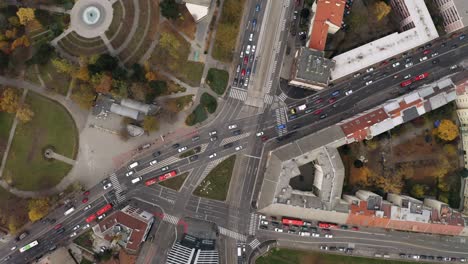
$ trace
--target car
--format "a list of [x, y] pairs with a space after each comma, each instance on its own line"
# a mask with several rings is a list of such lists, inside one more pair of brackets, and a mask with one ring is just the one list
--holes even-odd
[[355, 78], [360, 76], [362, 74], [359, 72], [356, 73], [352, 76]]
[[252, 32], [249, 36], [249, 41], [253, 41], [253, 34]]
[[328, 246], [324, 245], [320, 245], [320, 249], [323, 250], [328, 250], [329, 249]]
[[458, 46], [459, 45], [455, 44], [450, 47], [453, 49], [458, 48]]
[[134, 171], [129, 171], [124, 175], [128, 177], [129, 176], [133, 175], [134, 173]]
[[249, 60], [249, 57], [248, 56], [244, 56], [243, 62], [244, 64], [248, 64]]
[[422, 57], [418, 60], [421, 62], [427, 60], [427, 56], [423, 56], [425, 57]]
[[180, 153], [188, 149], [187, 148], [186, 146], [183, 147], [178, 149], [179, 154]]
[[465, 258], [460, 258], [460, 262], [467, 262], [467, 259]]
[[217, 136], [213, 136], [211, 137], [210, 138], [211, 143], [212, 142], [217, 140], [219, 138]]
[[158, 163], [158, 162], [155, 158], [155, 160], [150, 161], [149, 165], [150, 163], [150, 166], [152, 166]]
[[373, 81], [371, 80], [369, 81], [368, 81], [364, 84], [367, 86], [373, 83]]
[[90, 204], [88, 205], [85, 207], [84, 206], [84, 211], [85, 211], [89, 210], [92, 206]]
[[292, 130], [295, 130], [301, 127], [301, 125], [297, 124], [296, 124], [292, 126]]
[[74, 227], [73, 226], [73, 231], [74, 231], [80, 228], [80, 225], [79, 224], [77, 225]]
[[98, 220], [101, 220], [106, 217], [106, 213], [103, 214], [97, 217]]
[[423, 73], [413, 78], [413, 82], [416, 81], [417, 81], [427, 78], [429, 75], [430, 74], [426, 72], [424, 73]]
[[397, 63], [393, 63], [392, 66], [394, 68], [398, 67], [399, 65], [400, 67], [400, 62], [395, 62]]
[[333, 238], [333, 235], [329, 233], [326, 233], [325, 236], [325, 238]]
[[82, 203], [87, 203], [89, 199], [87, 198], [83, 198], [82, 201]]
[[459, 37], [459, 40], [463, 40], [466, 36], [465, 34], [461, 34]]
[[337, 247], [333, 246], [329, 247], [329, 250], [332, 251], [336, 251], [337, 249]]
[[109, 181], [104, 181], [102, 182], [103, 186], [103, 189], [106, 190], [110, 188], [111, 186], [112, 188], [112, 183]]
[[257, 137], [260, 137], [264, 135], [264, 132], [262, 131], [258, 132], [256, 134]]
[[250, 68], [247, 68], [246, 72], [247, 76], [250, 76], [251, 70]]
[[266, 215], [258, 214], [259, 218], [261, 219], [265, 219], [268, 217], [264, 216]]
[[328, 100], [329, 104], [334, 104], [332, 103], [336, 102], [337, 99], [335, 98], [331, 98]]
[[261, 139], [263, 142], [267, 141], [268, 139], [268, 137], [266, 136], [262, 136]]
[[314, 115], [318, 115], [322, 113], [323, 111], [323, 109], [318, 109], [313, 112]]
[[346, 248], [344, 247], [338, 247], [338, 251], [343, 252], [344, 252]]
[[412, 82], [411, 80], [407, 80], [403, 82], [399, 85], [402, 87], [405, 87], [410, 85]]
[[296, 110], [293, 106], [293, 108], [290, 108], [289, 110], [291, 114], [296, 114]]
[[243, 58], [244, 56], [244, 51], [241, 51], [240, 56], [240, 58]]
[[243, 147], [241, 146], [239, 146], [234, 149], [237, 151], [239, 151], [243, 149]]
[[246, 55], [250, 54], [251, 45], [247, 45], [245, 52], [245, 54], [248, 54]]
[[406, 76], [405, 74], [404, 79], [408, 79], [412, 77], [412, 75], [410, 74], [407, 75]]
[[441, 47], [445, 47], [446, 45], [445, 41], [444, 43], [443, 41], [441, 44]]
[[279, 124], [281, 125], [277, 125], [278, 130], [279, 129], [283, 129], [286, 128], [286, 125], [284, 124]]
[[397, 75], [394, 75], [393, 78], [395, 79], [399, 77], [398, 73]]
[[353, 226], [352, 229], [353, 231], [357, 231], [360, 229], [356, 226]]
[[347, 90], [345, 93], [346, 96], [348, 96], [352, 94], [353, 90]]
[[323, 119], [327, 117], [327, 114], [322, 114], [320, 117], [320, 119]]
[[253, 19], [252, 21], [252, 25], [254, 29], [255, 28], [257, 23], [257, 19]]
[[233, 143], [228, 143], [224, 145], [223, 144], [223, 148], [227, 149], [233, 146]]
[[55, 226], [54, 227], [55, 230], [57, 230], [61, 228], [62, 228], [63, 225], [61, 223], [59, 224], [58, 224]]
[[406, 258], [406, 254], [405, 253], [401, 253], [399, 254], [400, 258]]
[[236, 129], [238, 127], [237, 124], [231, 124], [233, 125], [229, 125], [228, 128], [229, 130]]
[[412, 64], [414, 63], [410, 62], [406, 64], [405, 63], [405, 68], [409, 68], [410, 67], [414, 65]]
[[169, 168], [169, 166], [164, 166], [166, 167], [161, 168], [162, 173], [163, 172], [168, 170]]
[[252, 47], [251, 53], [252, 51], [252, 56], [254, 52], [255, 54], [256, 47], [254, 44]]
[[242, 69], [241, 74], [241, 76], [245, 76], [246, 74], [246, 70], [244, 69]]
[[268, 229], [268, 226], [267, 225], [260, 225], [260, 227], [259, 225], [260, 229], [266, 229], [264, 230]]
[[255, 8], [255, 11], [258, 12], [260, 11], [260, 6], [258, 3]]
[[76, 232], [72, 232], [74, 233], [70, 234], [70, 238], [74, 237], [78, 234]]
[[432, 64], [436, 64], [439, 63], [439, 59], [434, 59], [436, 60], [432, 60]]
[[450, 68], [450, 70], [454, 70], [458, 68], [458, 65], [452, 65]]
[[277, 232], [283, 232], [283, 229], [279, 228], [275, 228], [274, 231]]
[[249, 78], [247, 77], [245, 80], [244, 87], [247, 87], [249, 82]]
[[243, 132], [240, 130], [236, 130], [232, 132], [234, 136], [235, 135], [239, 135]]
[[370, 72], [374, 71], [374, 69], [372, 66], [370, 69], [369, 67], [366, 71], [366, 73], [370, 73]]
[[412, 57], [408, 57], [405, 59], [405, 63], [409, 63], [412, 62]]
[[65, 228], [61, 227], [63, 228], [61, 228], [55, 232], [58, 234], [60, 234], [64, 232], [65, 230]]
[[423, 51], [423, 55], [427, 55], [431, 53], [431, 50], [428, 49]]
[[434, 57], [440, 54], [437, 52], [434, 53], [433, 54], [432, 52], [431, 57]]
[[83, 194], [83, 196], [88, 196], [90, 193], [90, 191], [85, 191]]
[[239, 73], [240, 69], [241, 65], [240, 67], [240, 64], [239, 64], [236, 69], [236, 73]]
[[213, 154], [209, 155], [210, 160], [211, 159], [217, 156], [217, 154], [215, 153], [211, 153]]
[[312, 233], [312, 236], [315, 237], [320, 237], [320, 234], [318, 233], [314, 233], [316, 232]]
[[189, 161], [192, 161], [190, 162], [197, 160], [198, 160], [198, 155], [194, 155], [189, 157]]
[[335, 90], [331, 95], [331, 96], [335, 97], [339, 95], [340, 93], [340, 91], [339, 90]]
[[218, 133], [216, 132], [218, 131], [214, 130], [208, 133], [210, 137], [211, 136], [215, 135]]
[[264, 225], [268, 225], [270, 223], [266, 220], [262, 220], [261, 219], [260, 224]]

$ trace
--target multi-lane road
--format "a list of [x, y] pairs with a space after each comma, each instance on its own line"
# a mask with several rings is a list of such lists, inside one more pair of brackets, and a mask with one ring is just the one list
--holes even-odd
[[[177, 142], [169, 142], [161, 148], [153, 150], [127, 163], [139, 162], [133, 175], [127, 177], [128, 167], [121, 168], [108, 178], [113, 187], [105, 191], [100, 183], [90, 190], [89, 201], [85, 204], [81, 203], [82, 196], [76, 197], [74, 204], [76, 211], [64, 217], [64, 208], [57, 209], [49, 217], [57, 220], [54, 224], [36, 223], [29, 228], [30, 235], [18, 243], [13, 241], [0, 249], [0, 254], [13, 263], [23, 263], [46, 253], [51, 247], [67, 243], [75, 225], [85, 226], [84, 218], [107, 203], [113, 203], [116, 208], [136, 200], [161, 208], [160, 219], [174, 225], [183, 217], [192, 217], [209, 221], [232, 231], [226, 243], [225, 263], [236, 263], [235, 246], [238, 240], [257, 240], [261, 242], [273, 239], [285, 242], [295, 240], [299, 243], [324, 243], [330, 241], [342, 243], [368, 244], [417, 250], [462, 251], [467, 249], [460, 239], [373, 230], [365, 230], [357, 232], [337, 231], [333, 240], [312, 239], [277, 233], [270, 230], [257, 230], [255, 237], [248, 237], [252, 224], [250, 220], [255, 211], [255, 201], [265, 167], [265, 153], [281, 145], [340, 121], [354, 114], [379, 104], [422, 83], [460, 71], [460, 67], [454, 70], [449, 68], [467, 57], [468, 49], [462, 40], [455, 38], [435, 41], [428, 49], [439, 54], [420, 63], [421, 51], [413, 50], [404, 58], [399, 58], [385, 65], [377, 65], [371, 73], [345, 79], [335, 83], [333, 88], [300, 100], [292, 100], [288, 106], [272, 109], [268, 99], [260, 114], [243, 115], [244, 99], [228, 95], [216, 119], [208, 125], [182, 138]], [[271, 65], [280, 65], [286, 48], [288, 29], [282, 25], [288, 23], [294, 6], [273, 1], [249, 1], [248, 13], [239, 52], [244, 52], [250, 44], [249, 61], [244, 65], [244, 58], [237, 57], [241, 68], [238, 74], [236, 63], [233, 75], [240, 82], [243, 69], [250, 69], [250, 85], [239, 87], [244, 90], [254, 89], [264, 96], [273, 95], [279, 84], [279, 68]], [[202, 179], [220, 160], [238, 153], [238, 161], [242, 166], [237, 165], [227, 202], [219, 202], [197, 197], [191, 194]], [[191, 171], [190, 175], [179, 192], [156, 185], [146, 186], [141, 182], [164, 173], [160, 170], [166, 166], [180, 173]], [[423, 72], [428, 72], [430, 77], [405, 88], [399, 87], [403, 77], [409, 74], [413, 77]], [[182, 147], [189, 149], [200, 147], [197, 160], [181, 158], [177, 149]], [[37, 246], [23, 253], [10, 249], [24, 245], [34, 240], [39, 240]], [[172, 240], [159, 239], [158, 244], [164, 253], [172, 244]], [[288, 139], [274, 140], [279, 136], [295, 130], [295, 134]], [[242, 134], [236, 136], [228, 126], [235, 124]], [[59, 234], [53, 227], [61, 223], [66, 232]], [[306, 104], [306, 109], [292, 113], [290, 109]], [[134, 185], [130, 182], [135, 177], [142, 177], [143, 181]], [[407, 57], [412, 57], [413, 65], [405, 68]], [[255, 135], [260, 132], [269, 140], [265, 142]], [[158, 256], [153, 262], [164, 263], [164, 256]], [[212, 131], [216, 131], [217, 140], [212, 141]], [[84, 212], [86, 204], [91, 204], [92, 208]], [[422, 240], [416, 244], [408, 243], [414, 239]], [[162, 153], [156, 157], [152, 155], [158, 150]], [[392, 67], [394, 62], [400, 62], [400, 66]], [[338, 95], [331, 95], [335, 90], [340, 91]], [[232, 146], [227, 148], [223, 146], [231, 142]], [[180, 145], [176, 149], [171, 146], [176, 143]], [[361, 79], [368, 75], [372, 77], [366, 80]], [[242, 146], [242, 150], [236, 150], [237, 146]], [[370, 79], [374, 82], [365, 86]], [[277, 129], [283, 123], [285, 128]], [[261, 54], [257, 58], [251, 54]], [[257, 51], [251, 52], [254, 45]], [[159, 161], [151, 166], [153, 160]], [[352, 89], [352, 95], [346, 95]], [[436, 58], [437, 64], [431, 63]], [[313, 114], [320, 109], [321, 113]], [[442, 47], [442, 41], [447, 43]], [[277, 29], [272, 31], [269, 27]]]

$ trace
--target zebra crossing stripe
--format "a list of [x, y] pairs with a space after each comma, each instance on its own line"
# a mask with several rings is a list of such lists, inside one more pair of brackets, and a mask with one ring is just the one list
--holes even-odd
[[165, 221], [171, 223], [175, 225], [177, 225], [179, 221], [179, 218], [178, 217], [167, 214], [164, 214], [163, 221]]
[[224, 235], [235, 239], [241, 241], [245, 242], [246, 240], [246, 236], [222, 227], [219, 227], [219, 229], [220, 233]]
[[252, 240], [249, 244], [249, 246], [253, 249], [254, 249], [260, 245], [260, 241], [257, 239]]
[[235, 99], [242, 100], [240, 101], [245, 101], [247, 98], [247, 92], [245, 90], [241, 89], [231, 88], [229, 96]]
[[252, 213], [251, 216], [249, 226], [249, 235], [255, 235], [256, 229], [256, 225], [258, 217], [258, 215], [254, 213]]
[[279, 99], [284, 102], [287, 98], [287, 95], [283, 93], [282, 92], [279, 96]]
[[239, 140], [250, 136], [250, 132], [246, 132], [248, 133], [244, 133], [240, 135], [231, 137], [225, 138], [221, 141], [220, 146], [233, 142], [234, 142]]
[[273, 96], [272, 96], [268, 94], [266, 94], [264, 98], [264, 103], [267, 104], [272, 104], [273, 102]]

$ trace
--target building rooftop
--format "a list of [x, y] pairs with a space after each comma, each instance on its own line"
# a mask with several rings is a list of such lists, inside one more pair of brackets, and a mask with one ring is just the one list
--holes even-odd
[[316, 50], [323, 51], [325, 48], [327, 37], [329, 31], [329, 27], [332, 25], [340, 29], [342, 22], [346, 0], [317, 0], [315, 13], [313, 18], [312, 27], [312, 31], [310, 35], [310, 38], [308, 47]]
[[382, 107], [378, 108], [369, 112], [361, 114], [354, 117], [342, 124], [341, 127], [344, 133], [348, 138], [352, 138], [357, 141], [363, 140], [370, 135], [369, 130], [370, 127], [389, 118], [389, 116]]
[[294, 85], [303, 86], [316, 86], [319, 88], [327, 87], [330, 76], [331, 69], [335, 66], [334, 61], [324, 58], [322, 51], [318, 51], [314, 50], [304, 47], [303, 47], [297, 51], [295, 58], [296, 62], [293, 66], [291, 79], [290, 84]]

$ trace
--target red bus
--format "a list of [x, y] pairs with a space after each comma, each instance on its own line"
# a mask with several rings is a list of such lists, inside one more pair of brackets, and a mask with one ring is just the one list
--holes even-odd
[[171, 171], [165, 174], [159, 176], [158, 179], [159, 181], [163, 181], [171, 178], [177, 175], [177, 173], [174, 169], [173, 171]]
[[413, 78], [412, 82], [413, 80], [413, 82], [418, 81], [424, 79], [429, 76], [429, 73], [425, 72], [426, 73], [423, 73]]
[[107, 204], [96, 212], [96, 215], [99, 216], [105, 213], [111, 209], [112, 209], [112, 204]]
[[300, 220], [294, 219], [283, 218], [282, 221], [283, 224], [290, 225], [295, 225], [300, 226], [304, 225], [304, 221]]
[[318, 223], [319, 228], [337, 228], [338, 226], [338, 225], [334, 223], [320, 222], [319, 221], [319, 225]]
[[156, 183], [157, 183], [157, 177], [153, 178], [152, 178], [146, 181], [145, 180], [145, 185], [148, 186], [152, 185]]
[[407, 80], [403, 82], [399, 85], [402, 87], [405, 87], [411, 84], [413, 82], [411, 80]]
[[96, 219], [96, 215], [94, 214], [91, 215], [86, 218], [86, 222], [89, 223], [95, 220]]

